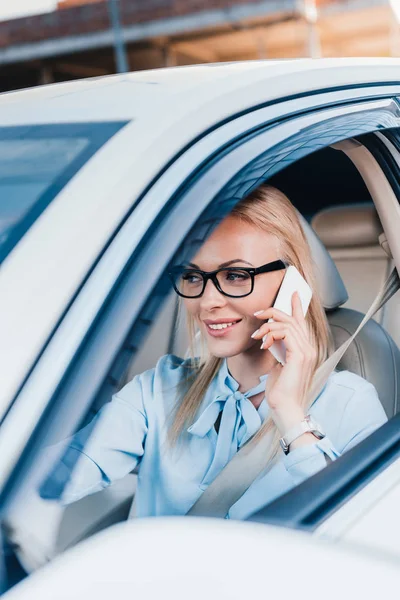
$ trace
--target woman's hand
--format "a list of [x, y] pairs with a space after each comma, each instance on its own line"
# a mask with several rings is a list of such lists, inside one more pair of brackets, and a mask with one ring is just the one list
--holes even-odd
[[267, 401], [272, 411], [272, 416], [282, 435], [304, 418], [304, 400], [310, 386], [315, 367], [316, 357], [316, 351], [311, 343], [299, 296], [295, 292], [292, 297], [292, 317], [272, 307], [256, 314], [257, 318], [264, 320], [273, 318], [274, 322], [263, 324], [253, 337], [254, 339], [265, 338], [261, 349], [266, 350], [277, 340], [283, 340], [286, 348], [286, 362], [283, 366], [278, 361], [269, 374], [266, 385], [266, 395]]

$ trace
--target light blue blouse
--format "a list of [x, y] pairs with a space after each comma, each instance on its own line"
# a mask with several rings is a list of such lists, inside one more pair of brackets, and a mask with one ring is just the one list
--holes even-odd
[[[171, 448], [167, 440], [167, 430], [176, 400], [177, 386], [187, 372], [187, 361], [172, 355], [164, 355], [155, 367], [135, 377], [103, 407], [89, 425], [70, 438], [67, 451], [51, 477], [41, 491], [42, 497], [55, 497], [62, 481], [70, 478], [59, 499], [66, 504], [98, 491], [126, 475], [139, 465], [136, 505], [137, 517], [185, 514], [236, 452], [258, 429], [268, 414], [269, 408], [265, 398], [257, 411], [249, 399], [265, 389], [266, 375], [261, 376], [259, 384], [245, 393], [238, 392], [238, 383], [230, 374], [225, 360], [206, 393], [196, 419], [176, 447]], [[333, 373], [309, 411], [328, 435], [313, 444], [295, 449], [285, 456], [283, 452], [273, 467], [261, 474], [242, 497], [230, 509], [228, 517], [243, 520], [266, 504], [326, 466], [326, 454], [333, 460], [363, 439], [387, 420], [374, 387], [364, 379], [347, 371]], [[214, 425], [220, 410], [222, 414], [218, 434]]]

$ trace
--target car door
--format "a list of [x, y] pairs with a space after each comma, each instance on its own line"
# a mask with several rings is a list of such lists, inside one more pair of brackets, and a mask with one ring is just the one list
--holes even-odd
[[[399, 109], [392, 90], [374, 88], [317, 95], [256, 111], [237, 119], [206, 136], [172, 164], [147, 192], [115, 235], [66, 313], [17, 396], [3, 424], [0, 434], [1, 463], [0, 468], [0, 514], [6, 523], [11, 515], [14, 523], [29, 491], [36, 487], [50, 467], [44, 460], [38, 460], [43, 446], [70, 435], [80, 426], [93, 404], [106, 401], [119, 386], [127, 367], [150, 331], [169, 291], [165, 275], [168, 265], [175, 260], [191, 256], [220, 219], [224, 217], [238, 200], [286, 165], [320, 148], [372, 131], [399, 126]], [[146, 226], [146, 235], [135, 236], [140, 218], [153, 203], [158, 201], [159, 211]], [[65, 361], [55, 360], [62, 352], [71, 357]]]

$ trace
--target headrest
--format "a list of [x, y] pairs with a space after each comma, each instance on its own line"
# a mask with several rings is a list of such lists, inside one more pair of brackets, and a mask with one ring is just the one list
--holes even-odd
[[378, 239], [383, 230], [376, 209], [372, 203], [358, 204], [337, 206], [325, 209], [315, 215], [311, 222], [312, 227], [326, 247], [330, 248], [351, 247], [378, 245], [379, 243]]
[[319, 292], [323, 306], [327, 310], [332, 310], [344, 304], [348, 299], [348, 295], [345, 286], [334, 262], [323, 244], [311, 226], [299, 212], [298, 214], [299, 218], [310, 247], [316, 270], [316, 274]]

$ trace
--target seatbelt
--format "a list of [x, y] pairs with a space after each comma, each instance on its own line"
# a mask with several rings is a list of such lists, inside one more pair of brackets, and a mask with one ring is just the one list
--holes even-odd
[[[251, 443], [251, 439], [238, 451], [203, 493], [186, 515], [193, 516], [210, 516], [224, 518], [230, 509], [240, 498], [266, 467], [265, 458], [271, 443], [271, 435], [266, 434], [256, 442]], [[316, 371], [308, 396], [308, 407], [319, 396], [329, 377], [350, 345], [361, 330], [370, 319], [400, 288], [400, 280], [395, 267], [377, 295], [371, 306], [353, 335], [336, 350]]]

